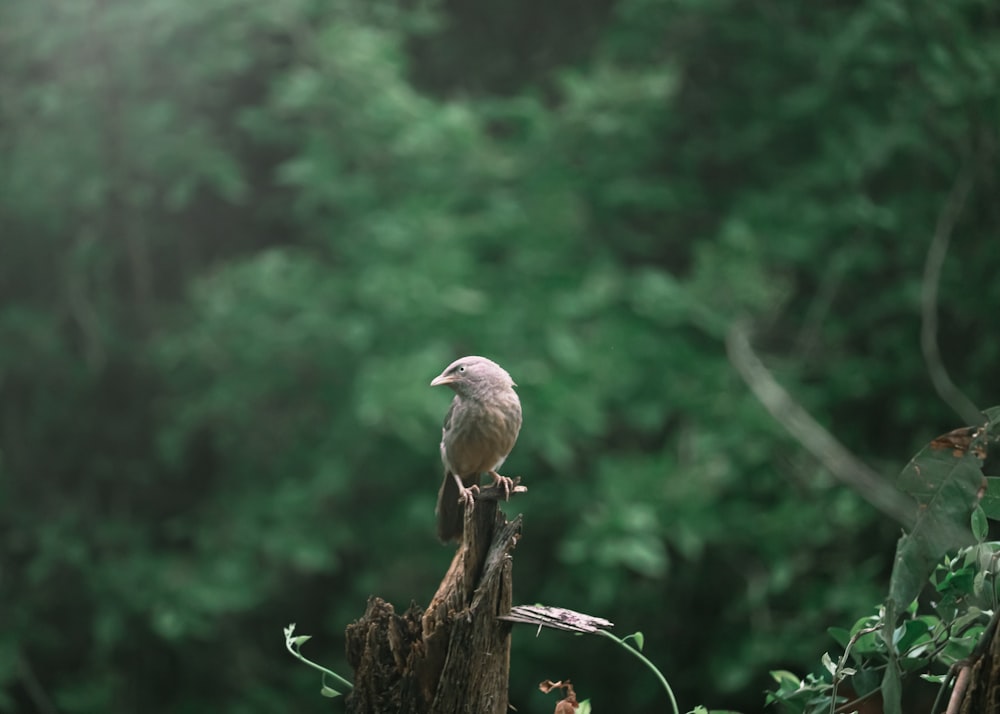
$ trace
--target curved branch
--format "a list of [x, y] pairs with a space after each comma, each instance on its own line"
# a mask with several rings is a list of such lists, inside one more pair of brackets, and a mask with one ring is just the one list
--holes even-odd
[[878, 510], [907, 527], [914, 521], [914, 506], [912, 501], [887, 482], [877, 473], [857, 458], [820, 424], [779, 384], [753, 351], [745, 326], [735, 323], [726, 334], [726, 346], [729, 359], [756, 397], [772, 416], [781, 425], [836, 478], [853, 489]]
[[980, 411], [975, 405], [952, 381], [945, 367], [940, 353], [937, 336], [938, 328], [938, 291], [941, 274], [951, 236], [973, 184], [973, 169], [967, 166], [958, 176], [940, 213], [926, 258], [921, 291], [921, 347], [925, 363], [934, 388], [940, 398], [954, 410], [966, 424], [975, 424], [982, 420]]

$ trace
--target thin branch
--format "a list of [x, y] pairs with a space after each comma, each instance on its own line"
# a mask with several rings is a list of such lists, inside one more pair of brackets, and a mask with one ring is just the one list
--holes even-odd
[[311, 639], [311, 636], [294, 636], [295, 623], [293, 623], [283, 629], [286, 642], [286, 648], [288, 652], [305, 664], [322, 673], [322, 680], [324, 687], [328, 686], [325, 680], [327, 676], [331, 677], [341, 689], [338, 694], [352, 691], [354, 687], [353, 683], [329, 669], [310, 660], [301, 654], [300, 648], [302, 644]]
[[951, 236], [973, 184], [973, 169], [968, 165], [957, 177], [944, 205], [940, 211], [934, 233], [927, 253], [921, 290], [921, 347], [925, 363], [934, 388], [940, 398], [954, 410], [966, 424], [974, 424], [981, 420], [980, 411], [975, 405], [952, 381], [943, 362], [938, 343], [938, 295], [941, 274]]
[[958, 670], [965, 667], [960, 667], [956, 664], [953, 664], [948, 671], [938, 690], [937, 694], [930, 710], [930, 714], [938, 714], [939, 706], [943, 699], [945, 692], [951, 690], [953, 684]]
[[905, 526], [911, 525], [914, 519], [915, 511], [912, 501], [904, 496], [877, 473], [857, 458], [820, 424], [779, 384], [753, 351], [745, 325], [735, 323], [727, 333], [726, 344], [728, 357], [756, 397], [772, 416], [781, 425], [836, 478], [856, 491], [877, 509]]
[[837, 696], [839, 685], [843, 678], [850, 652], [858, 640], [863, 636], [878, 631], [883, 625], [879, 625], [861, 629], [852, 636], [846, 646], [843, 655], [839, 659], [835, 669], [836, 671], [832, 673], [833, 677], [831, 699], [830, 714], [835, 714], [838, 708], [836, 704]]
[[872, 698], [876, 694], [881, 694], [881, 685], [880, 685], [869, 692], [852, 700], [839, 705], [836, 710], [837, 714], [847, 714], [856, 712], [858, 709], [858, 705], [867, 700]]

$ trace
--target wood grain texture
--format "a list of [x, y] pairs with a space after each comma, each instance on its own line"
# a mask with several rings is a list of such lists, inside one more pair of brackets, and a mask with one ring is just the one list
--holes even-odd
[[512, 601], [512, 552], [520, 535], [521, 517], [508, 523], [494, 501], [483, 500], [465, 517], [465, 536], [445, 576], [426, 610], [414, 604], [402, 615], [397, 615], [391, 605], [376, 597], [370, 597], [365, 615], [346, 629], [348, 661], [355, 671], [355, 688], [346, 700], [349, 714], [451, 714], [462, 711], [502, 714], [507, 712], [511, 624], [497, 618], [510, 612]]

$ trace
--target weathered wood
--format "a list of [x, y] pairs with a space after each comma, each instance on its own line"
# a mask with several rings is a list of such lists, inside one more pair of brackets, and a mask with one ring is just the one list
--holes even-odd
[[520, 517], [508, 524], [494, 500], [477, 500], [475, 509], [466, 516], [463, 539], [442, 582], [425, 612], [413, 603], [401, 617], [391, 605], [373, 596], [363, 617], [346, 628], [347, 659], [355, 671], [355, 688], [346, 699], [349, 714], [452, 714], [463, 711], [503, 714], [507, 711], [511, 624], [498, 619], [511, 609], [512, 551], [521, 532]]
[[592, 633], [613, 627], [613, 623], [603, 618], [588, 615], [568, 609], [537, 605], [523, 606], [513, 606], [507, 615], [500, 616], [501, 619], [511, 622], [529, 624], [580, 633]]
[[421, 609], [413, 603], [402, 616], [396, 615], [393, 606], [374, 596], [369, 598], [365, 614], [356, 622], [348, 626], [346, 633], [347, 658], [354, 671], [354, 689], [347, 695], [347, 711], [376, 713], [385, 712], [410, 712], [416, 714], [425, 710], [425, 703], [413, 697], [406, 687], [407, 681], [402, 675], [421, 657]]

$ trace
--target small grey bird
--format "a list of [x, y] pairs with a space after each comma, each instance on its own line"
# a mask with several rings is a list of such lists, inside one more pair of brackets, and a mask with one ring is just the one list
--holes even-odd
[[431, 382], [431, 386], [447, 385], [456, 393], [444, 421], [440, 449], [445, 475], [439, 492], [436, 511], [438, 537], [444, 542], [460, 538], [463, 531], [464, 515], [463, 508], [471, 508], [481, 473], [487, 473], [492, 477], [495, 485], [503, 489], [508, 498], [513, 480], [499, 474], [498, 470], [514, 446], [522, 423], [522, 412], [519, 398], [514, 390], [515, 384], [508, 372], [491, 360], [480, 356], [466, 356], [455, 361]]

